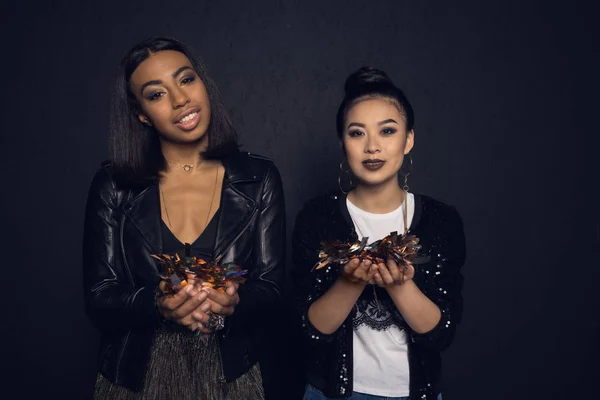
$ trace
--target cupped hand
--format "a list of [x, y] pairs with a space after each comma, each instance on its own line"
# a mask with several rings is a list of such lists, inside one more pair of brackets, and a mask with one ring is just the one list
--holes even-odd
[[378, 270], [378, 265], [373, 263], [369, 260], [361, 260], [358, 258], [354, 258], [344, 265], [342, 269], [342, 276], [346, 279], [352, 282], [357, 283], [362, 283], [366, 284], [373, 279]]
[[[198, 324], [199, 320], [208, 319], [208, 312], [210, 305], [206, 303], [208, 297], [208, 293], [195, 284], [191, 279], [187, 286], [181, 289], [173, 295], [167, 295], [157, 299], [157, 306], [158, 310], [165, 319], [170, 320], [186, 327], [193, 331], [203, 327]], [[164, 291], [165, 283], [161, 281], [159, 288]]]
[[378, 264], [378, 270], [373, 277], [373, 282], [381, 287], [389, 287], [393, 285], [401, 285], [408, 281], [413, 279], [415, 272], [414, 266], [409, 262], [396, 263], [394, 260], [390, 259], [385, 263]]

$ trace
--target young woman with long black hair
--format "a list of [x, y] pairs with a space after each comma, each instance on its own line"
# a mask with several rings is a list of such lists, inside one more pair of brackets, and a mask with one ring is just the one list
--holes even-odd
[[[235, 131], [215, 85], [201, 61], [188, 46], [173, 39], [155, 38], [140, 43], [127, 52], [120, 66], [112, 98], [109, 139], [110, 160], [96, 174], [90, 188], [85, 215], [83, 266], [87, 314], [101, 333], [100, 371], [96, 385], [95, 399], [245, 399], [252, 400], [265, 398], [259, 364], [270, 317], [280, 302], [285, 253], [285, 218], [283, 194], [280, 176], [272, 161], [237, 150]], [[184, 254], [184, 243], [190, 244], [192, 256], [235, 263], [248, 271], [246, 284], [228, 286], [225, 292], [203, 288], [194, 282], [174, 295], [163, 296], [159, 287], [161, 268], [151, 254]]]

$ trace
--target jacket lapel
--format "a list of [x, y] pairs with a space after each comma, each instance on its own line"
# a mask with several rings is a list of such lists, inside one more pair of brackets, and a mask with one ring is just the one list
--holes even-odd
[[230, 246], [247, 228], [250, 221], [257, 210], [257, 203], [251, 199], [236, 188], [226, 177], [223, 183], [223, 187], [221, 197], [220, 211], [214, 252], [215, 256], [221, 256], [227, 251]]
[[149, 245], [151, 250], [154, 254], [158, 254], [162, 253], [162, 240], [160, 218], [160, 200], [157, 184], [152, 184], [145, 189], [139, 194], [123, 204], [123, 211], [126, 216], [141, 234]]
[[220, 212], [214, 251], [215, 257], [222, 256], [236, 239], [247, 229], [252, 218], [257, 211], [257, 204], [254, 198], [255, 194], [246, 195], [245, 191], [252, 187], [256, 191], [256, 185], [261, 179], [255, 171], [252, 171], [251, 165], [248, 161], [249, 153], [244, 153], [240, 152], [228, 157], [224, 158], [222, 162], [225, 169], [225, 173], [221, 197]]
[[[231, 245], [247, 228], [257, 210], [257, 203], [248, 195], [244, 193], [245, 187], [253, 187], [261, 178], [256, 173], [248, 168], [247, 153], [238, 153], [222, 160], [225, 170], [220, 206], [220, 210], [214, 252], [215, 256], [222, 256]], [[123, 211], [125, 215], [141, 234], [149, 245], [153, 254], [160, 254], [163, 250], [163, 246], [161, 233], [160, 208], [160, 198], [157, 184], [152, 184], [123, 204]]]

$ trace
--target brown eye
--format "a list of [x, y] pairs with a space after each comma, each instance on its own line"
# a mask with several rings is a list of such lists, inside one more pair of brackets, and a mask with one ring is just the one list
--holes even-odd
[[353, 130], [348, 133], [348, 136], [353, 137], [355, 137], [363, 135], [363, 132], [359, 130]]
[[181, 82], [183, 84], [187, 84], [193, 82], [195, 79], [195, 77], [191, 75], [190, 76], [186, 76]]
[[148, 100], [153, 101], [157, 100], [163, 96], [165, 94], [162, 92], [153, 92], [146, 96], [146, 97]]
[[393, 128], [385, 128], [380, 132], [384, 135], [391, 135], [397, 132], [397, 130]]

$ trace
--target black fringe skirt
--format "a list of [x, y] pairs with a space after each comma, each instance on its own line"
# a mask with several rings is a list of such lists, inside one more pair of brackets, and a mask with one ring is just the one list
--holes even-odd
[[98, 374], [95, 390], [94, 400], [167, 400], [171, 399], [184, 400], [264, 400], [264, 394], [260, 369], [258, 364], [254, 365], [249, 371], [234, 381], [227, 383], [221, 382], [222, 368], [218, 340], [215, 335], [197, 336], [189, 331], [161, 328], [156, 331], [147, 371], [142, 388], [139, 392], [134, 392], [126, 388], [114, 384]]

